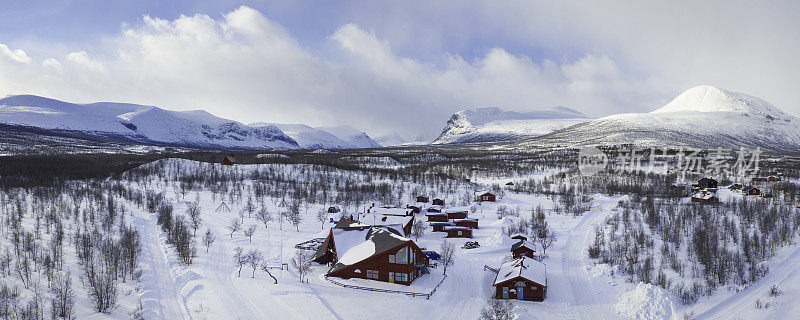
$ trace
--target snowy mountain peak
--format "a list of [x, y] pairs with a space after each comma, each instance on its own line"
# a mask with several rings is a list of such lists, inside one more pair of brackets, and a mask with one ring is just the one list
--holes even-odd
[[433, 143], [435, 144], [477, 142], [500, 141], [539, 136], [589, 119], [587, 116], [577, 111], [566, 107], [558, 106], [559, 107], [546, 108], [523, 112], [511, 111], [505, 111], [495, 107], [489, 107], [458, 111], [451, 116], [441, 134]]
[[701, 85], [689, 89], [680, 94], [665, 106], [651, 112], [652, 113], [685, 112], [728, 112], [768, 114], [779, 116], [783, 115], [783, 112], [762, 99], [745, 94], [733, 92], [707, 85]]

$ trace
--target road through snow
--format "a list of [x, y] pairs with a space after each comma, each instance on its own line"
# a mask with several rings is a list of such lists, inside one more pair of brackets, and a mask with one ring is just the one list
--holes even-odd
[[141, 280], [146, 292], [142, 301], [148, 319], [152, 318], [169, 320], [178, 319], [191, 319], [187, 309], [180, 298], [175, 285], [176, 281], [169, 264], [165, 249], [162, 245], [158, 233], [160, 229], [156, 223], [154, 215], [146, 217], [138, 216], [133, 220], [141, 235], [143, 273]]

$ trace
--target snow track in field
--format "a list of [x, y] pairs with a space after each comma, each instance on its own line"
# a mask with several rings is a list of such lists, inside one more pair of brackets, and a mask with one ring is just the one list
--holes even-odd
[[191, 319], [187, 309], [177, 291], [175, 278], [171, 270], [165, 251], [158, 234], [159, 229], [153, 216], [145, 218], [140, 216], [134, 219], [141, 235], [142, 254], [141, 259], [143, 272], [141, 281], [146, 291], [142, 300], [146, 319]]

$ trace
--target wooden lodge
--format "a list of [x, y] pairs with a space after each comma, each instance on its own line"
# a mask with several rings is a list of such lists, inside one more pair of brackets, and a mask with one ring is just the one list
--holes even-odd
[[502, 264], [499, 269], [493, 285], [495, 288], [495, 299], [512, 299], [532, 301], [542, 301], [546, 296], [547, 289], [546, 266], [542, 263], [527, 257], [522, 257]]
[[396, 215], [373, 213], [368, 214], [362, 214], [359, 219], [360, 224], [375, 227], [390, 227], [398, 231], [402, 231], [403, 235], [410, 235], [414, 221], [414, 215]]
[[428, 203], [429, 201], [429, 197], [425, 196], [417, 196], [416, 198], [416, 202], [424, 203]]
[[516, 240], [521, 240], [525, 241], [527, 240], [527, 236], [520, 234], [515, 234], [515, 235], [511, 237], [511, 239]]
[[703, 178], [698, 181], [698, 186], [702, 189], [707, 189], [711, 188], [714, 189], [718, 187], [718, 182], [715, 180], [711, 178]]
[[448, 219], [463, 219], [467, 218], [468, 214], [468, 212], [466, 211], [447, 211], [446, 214]]
[[514, 259], [518, 259], [524, 256], [529, 258], [533, 258], [535, 253], [535, 246], [531, 243], [525, 240], [522, 240], [512, 245], [511, 249], [512, 255]]
[[472, 228], [468, 227], [458, 226], [443, 226], [443, 231], [447, 233], [446, 238], [472, 238]]
[[445, 205], [445, 201], [444, 200], [439, 198], [436, 198], [432, 200], [432, 205], [444, 206]]
[[233, 165], [237, 163], [235, 158], [233, 154], [230, 154], [223, 158], [222, 162], [220, 163], [223, 165]]
[[453, 223], [457, 226], [468, 227], [473, 229], [477, 229], [479, 228], [478, 221], [477, 219], [463, 218], [465, 219], [453, 219]]
[[327, 209], [328, 214], [329, 213], [339, 213], [340, 211], [340, 209], [339, 208], [335, 206], [332, 206]]
[[440, 213], [441, 211], [441, 209], [430, 207], [426, 209], [426, 212], [433, 213]]
[[444, 222], [430, 222], [431, 227], [433, 232], [445, 232], [444, 228], [447, 227], [451, 226], [455, 226], [455, 223], [446, 221]]
[[409, 285], [418, 277], [428, 272], [429, 259], [425, 254], [413, 241], [386, 230], [372, 228], [364, 241], [359, 243], [343, 253], [336, 263], [331, 268], [327, 275], [346, 279], [359, 278]]
[[448, 220], [448, 216], [446, 213], [436, 212], [430, 212], [426, 214], [427, 220], [427, 221], [432, 222], [447, 222]]
[[756, 187], [746, 187], [742, 189], [742, 194], [745, 195], [760, 195], [761, 193], [760, 189]]
[[494, 202], [496, 201], [496, 197], [494, 194], [487, 192], [478, 196], [477, 199], [478, 202]]

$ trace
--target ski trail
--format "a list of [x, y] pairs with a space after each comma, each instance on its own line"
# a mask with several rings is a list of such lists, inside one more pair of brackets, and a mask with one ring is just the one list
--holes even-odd
[[584, 213], [580, 222], [569, 232], [567, 241], [562, 248], [562, 268], [564, 276], [567, 278], [571, 295], [571, 300], [569, 304], [572, 308], [573, 312], [577, 313], [575, 318], [582, 319], [602, 319], [604, 315], [596, 311], [598, 305], [597, 292], [594, 288], [590, 280], [590, 276], [587, 270], [586, 260], [583, 255], [586, 249], [586, 244], [590, 237], [592, 232], [591, 227], [596, 223], [600, 221], [610, 214], [609, 208], [598, 208], [601, 210], [594, 210]]
[[737, 314], [745, 308], [752, 307], [756, 299], [766, 294], [772, 285], [781, 283], [794, 275], [798, 270], [797, 266], [800, 264], [800, 247], [790, 254], [787, 258], [780, 262], [772, 264], [772, 270], [762, 279], [740, 292], [720, 302], [697, 316], [696, 319], [730, 319], [733, 315]]
[[144, 308], [153, 312], [152, 316], [157, 318], [170, 320], [175, 319], [187, 319], [191, 318], [175, 287], [175, 280], [158, 234], [160, 230], [152, 216], [148, 218], [137, 216], [134, 220], [141, 234], [142, 252], [142, 265], [146, 266], [144, 269], [141, 281], [148, 291], [145, 295], [148, 299], [142, 302], [148, 305]]
[[208, 289], [212, 292], [221, 300], [222, 304], [227, 310], [226, 315], [233, 319], [241, 320], [254, 319], [269, 319], [258, 309], [242, 296], [232, 283], [232, 277], [229, 271], [231, 262], [226, 259], [227, 246], [224, 241], [219, 241], [217, 244], [212, 246], [208, 261], [205, 267], [205, 274], [209, 275], [215, 286]]

